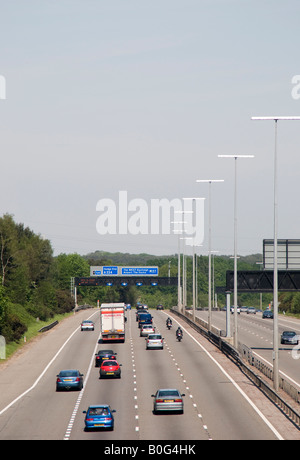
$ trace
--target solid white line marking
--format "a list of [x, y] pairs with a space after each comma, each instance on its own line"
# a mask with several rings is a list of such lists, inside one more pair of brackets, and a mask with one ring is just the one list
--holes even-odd
[[[27, 394], [33, 389], [35, 388], [44, 375], [55, 360], [69, 341], [70, 341], [73, 336], [80, 328], [80, 326], [73, 331], [73, 332], [64, 343], [58, 351], [50, 361], [43, 371], [30, 388], [29, 388], [21, 394], [3, 409], [0, 412], [0, 416], [8, 409], [14, 404]], [[96, 312], [88, 318], [88, 319], [98, 313]]]
[[283, 440], [284, 439], [281, 435], [269, 421], [253, 402], [234, 380], [216, 360], [204, 346], [194, 337], [183, 327], [181, 326], [184, 331], [194, 340], [207, 355], [217, 366], [221, 371], [230, 381], [234, 386], [250, 405], [266, 424], [274, 434], [279, 440]]

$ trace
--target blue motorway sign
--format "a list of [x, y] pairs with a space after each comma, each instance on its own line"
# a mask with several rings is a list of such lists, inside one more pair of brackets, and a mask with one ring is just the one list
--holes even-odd
[[120, 266], [90, 266], [90, 276], [158, 276], [158, 266], [128, 266], [124, 267]]
[[102, 275], [105, 276], [118, 275], [118, 266], [103, 266]]
[[120, 267], [121, 271], [121, 276], [158, 276], [158, 267]]
[[97, 267], [91, 267], [90, 273], [91, 271], [91, 276], [117, 276], [118, 274], [118, 266], [101, 266]]

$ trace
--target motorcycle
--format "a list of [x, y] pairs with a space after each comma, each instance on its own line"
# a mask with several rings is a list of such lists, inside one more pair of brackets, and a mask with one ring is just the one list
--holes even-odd
[[181, 341], [183, 337], [182, 338], [182, 333], [181, 332], [177, 332], [176, 337], [177, 335], [177, 340], [180, 342]]
[[172, 324], [169, 322], [168, 321], [167, 326], [167, 327], [169, 331], [172, 327]]

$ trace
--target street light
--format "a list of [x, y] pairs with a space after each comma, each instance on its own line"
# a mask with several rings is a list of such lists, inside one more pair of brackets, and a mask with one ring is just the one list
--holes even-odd
[[237, 158], [254, 158], [254, 155], [218, 155], [219, 158], [233, 158], [235, 166], [235, 177], [234, 200], [234, 344], [235, 348], [238, 348], [238, 343], [237, 312]]
[[[195, 241], [193, 238], [193, 266], [192, 270], [193, 270], [192, 276], [193, 294], [193, 320], [195, 323], [195, 309], [196, 295], [196, 291], [195, 287], [196, 283], [195, 274]], [[192, 200], [194, 203], [196, 200], [200, 200], [203, 201], [204, 199], [205, 198], [195, 197], [191, 197], [189, 198], [183, 198], [183, 200]]]
[[[181, 291], [181, 278], [180, 257], [180, 239], [179, 235], [183, 233], [183, 231], [181, 230], [174, 230], [174, 233], [178, 233], [178, 309], [181, 310], [182, 310]], [[177, 224], [183, 224], [183, 225], [187, 223], [186, 221], [174, 221], [170, 223]]]
[[211, 184], [213, 183], [220, 182], [224, 182], [224, 180], [214, 180], [212, 179], [204, 180], [198, 179], [200, 180], [196, 180], [196, 182], [203, 183], [209, 183], [209, 278], [208, 299], [208, 330], [211, 331], [211, 317], [212, 313], [211, 298]]
[[[185, 313], [185, 308], [187, 305], [187, 288], [186, 279], [187, 273], [186, 269], [185, 252], [185, 245], [183, 245], [183, 309]], [[194, 238], [190, 237], [182, 237], [179, 239], [184, 240], [191, 240]]]
[[[184, 245], [183, 248], [183, 252], [182, 271], [182, 303], [183, 313], [185, 310], [184, 311], [185, 306], [184, 304], [185, 302], [185, 287], [186, 283], [185, 268], [185, 258]], [[191, 210], [179, 210], [174, 212], [176, 214], [182, 214], [184, 220], [185, 215], [188, 214], [193, 214], [193, 211]], [[185, 238], [181, 238], [179, 239], [183, 239]], [[180, 241], [178, 244], [180, 245]], [[186, 221], [185, 224], [187, 223]]]
[[277, 245], [278, 219], [277, 210], [278, 212], [278, 203], [277, 180], [278, 173], [277, 172], [277, 121], [283, 121], [300, 120], [300, 116], [264, 116], [262, 117], [251, 117], [252, 120], [266, 121], [270, 120], [275, 122], [275, 134], [274, 157], [274, 243], [273, 241], [274, 248], [273, 287], [273, 383], [275, 391], [278, 391], [279, 387], [279, 360], [278, 327], [278, 284]]
[[216, 305], [217, 308], [217, 301], [216, 303], [217, 298], [217, 294], [215, 294], [215, 278], [214, 265], [214, 261], [216, 253], [220, 253], [219, 252], [218, 250], [215, 250], [211, 251], [213, 257], [212, 258], [212, 308], [214, 309]]

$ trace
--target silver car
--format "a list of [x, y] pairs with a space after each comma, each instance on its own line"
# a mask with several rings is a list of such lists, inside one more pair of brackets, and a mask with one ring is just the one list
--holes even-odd
[[163, 349], [164, 345], [163, 340], [165, 339], [159, 334], [149, 334], [147, 338], [146, 336], [146, 349]]
[[154, 395], [150, 395], [154, 398], [153, 407], [153, 413], [155, 414], [161, 411], [168, 412], [168, 411], [184, 413], [184, 407], [183, 398], [185, 394], [180, 393], [180, 391], [176, 389], [159, 389]]
[[149, 324], [145, 325], [143, 325], [140, 330], [140, 336], [146, 337], [150, 334], [154, 334], [155, 332], [155, 327], [153, 325]]
[[84, 320], [83, 322], [82, 320], [81, 327], [81, 331], [88, 330], [94, 331], [94, 322], [89, 320]]

